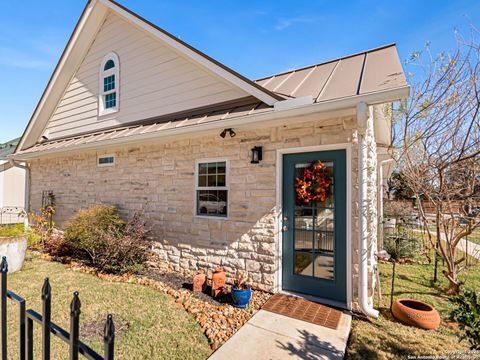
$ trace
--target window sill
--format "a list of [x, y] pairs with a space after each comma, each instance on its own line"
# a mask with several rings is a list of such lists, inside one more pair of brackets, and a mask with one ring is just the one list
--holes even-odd
[[217, 216], [199, 215], [195, 214], [194, 217], [199, 219], [216, 220], [227, 220], [230, 218], [227, 216]]
[[100, 118], [117, 113], [118, 113], [119, 109], [117, 108], [108, 108], [110, 109], [103, 110], [98, 112], [98, 117]]

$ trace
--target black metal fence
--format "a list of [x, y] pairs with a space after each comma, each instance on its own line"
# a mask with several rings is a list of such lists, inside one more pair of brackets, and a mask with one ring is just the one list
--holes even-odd
[[83, 343], [79, 338], [79, 332], [81, 305], [78, 292], [74, 293], [70, 308], [70, 333], [51, 321], [51, 288], [48, 277], [44, 280], [41, 296], [42, 300], [42, 315], [32, 309], [26, 309], [26, 301], [22, 297], [7, 289], [7, 280], [8, 266], [6, 257], [3, 257], [0, 264], [1, 282], [1, 288], [0, 292], [1, 302], [0, 306], [1, 320], [1, 360], [7, 360], [8, 356], [8, 345], [7, 336], [8, 332], [7, 319], [7, 299], [11, 300], [19, 306], [19, 360], [33, 360], [34, 339], [33, 334], [33, 329], [35, 323], [41, 326], [42, 332], [42, 360], [50, 360], [51, 356], [51, 334], [69, 344], [69, 360], [77, 360], [80, 354], [90, 360], [114, 360], [114, 346], [115, 330], [112, 315], [108, 314], [104, 328], [104, 355], [102, 356]]

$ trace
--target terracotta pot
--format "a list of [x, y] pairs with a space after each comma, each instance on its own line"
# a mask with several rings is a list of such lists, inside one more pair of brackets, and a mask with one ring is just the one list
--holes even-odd
[[424, 329], [431, 330], [437, 329], [441, 320], [438, 311], [430, 305], [414, 299], [399, 299], [393, 303], [391, 311], [394, 317], [401, 322], [405, 324]]
[[207, 283], [207, 279], [205, 271], [202, 269], [198, 269], [200, 270], [197, 270], [196, 274], [193, 279], [193, 291], [196, 292], [202, 292], [206, 289]]
[[217, 267], [214, 272], [212, 276], [212, 296], [215, 297], [219, 296], [222, 293], [226, 283], [226, 274], [223, 269], [224, 268], [218, 267]]

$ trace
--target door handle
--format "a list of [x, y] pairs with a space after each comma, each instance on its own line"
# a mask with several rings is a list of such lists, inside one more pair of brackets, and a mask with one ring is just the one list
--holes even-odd
[[284, 225], [282, 228], [283, 232], [287, 232], [289, 229], [287, 225]]

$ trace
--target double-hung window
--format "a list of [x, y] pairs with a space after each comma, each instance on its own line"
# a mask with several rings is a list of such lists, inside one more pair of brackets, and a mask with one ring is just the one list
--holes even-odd
[[227, 218], [228, 213], [228, 162], [225, 160], [220, 160], [218, 161], [201, 161], [197, 162], [196, 177], [196, 216], [221, 217]]
[[99, 115], [102, 115], [118, 111], [119, 107], [119, 67], [120, 65], [118, 56], [114, 53], [109, 53], [102, 62], [100, 71], [99, 88]]

